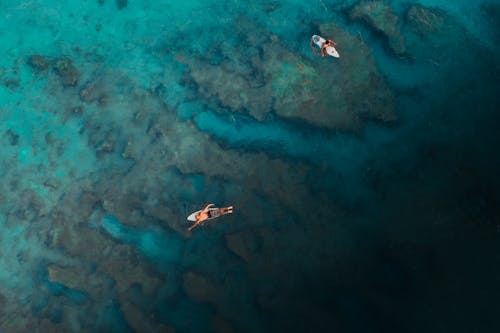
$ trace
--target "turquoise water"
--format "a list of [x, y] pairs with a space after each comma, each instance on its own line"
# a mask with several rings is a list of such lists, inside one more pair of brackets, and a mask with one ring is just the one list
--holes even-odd
[[[0, 4], [2, 40], [0, 44], [0, 179], [3, 190], [0, 196], [0, 332], [498, 332], [500, 203], [499, 178], [500, 2], [496, 0], [342, 1], [327, 0], [311, 1], [135, 1], [119, 0], [57, 1], [29, 0], [25, 2], [4, 1]], [[234, 212], [189, 232], [186, 216], [209, 203], [234, 206]], [[308, 40], [315, 33], [336, 40], [341, 59], [315, 57]]]

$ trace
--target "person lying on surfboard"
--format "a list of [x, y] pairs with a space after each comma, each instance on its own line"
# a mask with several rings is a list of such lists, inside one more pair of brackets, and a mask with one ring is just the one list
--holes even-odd
[[332, 47], [336, 46], [337, 45], [333, 40], [329, 39], [325, 41], [321, 47], [321, 56], [323, 57], [327, 56], [327, 47], [331, 46]]
[[205, 222], [206, 220], [215, 218], [223, 215], [230, 214], [233, 212], [233, 206], [231, 206], [220, 208], [214, 209], [210, 207], [216, 206], [213, 204], [207, 204], [196, 216], [196, 220], [193, 225], [192, 225], [188, 228], [188, 232], [189, 231]]
[[323, 44], [322, 46], [321, 44], [321, 55], [322, 57], [326, 57], [327, 56], [326, 49], [329, 46], [334, 47], [338, 44], [333, 41], [334, 40], [328, 39]]
[[[324, 57], [328, 55], [330, 55], [338, 58], [339, 56], [337, 52], [334, 47], [337, 43], [330, 39], [325, 40], [325, 39], [317, 35], [313, 35], [310, 41], [310, 46], [313, 52], [318, 56]], [[330, 53], [329, 50], [329, 46], [330, 48]], [[332, 52], [333, 49], [333, 54]]]

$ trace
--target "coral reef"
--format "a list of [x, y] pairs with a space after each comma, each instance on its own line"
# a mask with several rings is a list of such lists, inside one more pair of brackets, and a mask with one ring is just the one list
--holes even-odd
[[350, 20], [360, 20], [366, 24], [369, 27], [375, 31], [382, 34], [387, 40], [389, 48], [397, 55], [402, 55], [406, 53], [406, 48], [404, 38], [399, 29], [399, 19], [388, 4], [382, 0], [375, 0], [373, 1], [362, 1], [351, 8], [348, 13]]
[[[250, 182], [249, 172], [240, 173], [239, 167], [246, 165], [246, 169], [252, 169], [252, 157], [243, 157], [235, 152], [228, 154], [190, 124], [177, 122], [174, 112], [165, 110], [161, 100], [145, 91], [136, 88], [133, 93], [110, 98], [110, 103], [105, 105], [93, 103], [87, 104], [86, 111], [75, 118], [66, 120], [69, 132], [83, 140], [89, 149], [79, 150], [82, 158], [71, 160], [56, 152], [60, 147], [66, 147], [73, 142], [63, 142], [56, 131], [36, 131], [34, 141], [42, 141], [52, 164], [38, 167], [41, 172], [52, 165], [64, 164], [68, 173], [77, 175], [99, 166], [91, 160], [102, 153], [101, 165], [114, 165], [100, 176], [90, 173], [83, 177], [78, 177], [70, 184], [63, 179], [55, 178], [58, 171], [20, 181], [12, 195], [20, 210], [13, 213], [24, 221], [45, 221], [37, 225], [43, 230], [45, 246], [56, 251], [62, 251], [71, 262], [53, 257], [44, 269], [50, 282], [69, 292], [80, 291], [89, 295], [93, 301], [75, 305], [88, 314], [99, 313], [107, 300], [114, 299], [123, 312], [126, 320], [132, 327], [146, 327], [150, 331], [162, 331], [166, 329], [157, 319], [151, 319], [145, 309], [130, 303], [131, 291], [137, 289], [139, 297], [151, 297], [161, 288], [163, 297], [175, 294], [182, 276], [176, 273], [175, 262], [153, 269], [147, 264], [141, 263], [135, 239], [126, 244], [127, 239], [115, 239], [102, 230], [100, 219], [108, 212], [115, 213], [127, 225], [151, 227], [161, 225], [171, 235], [174, 229], [183, 235], [187, 226], [184, 221], [185, 213], [178, 204], [187, 200], [186, 195], [198, 195], [199, 189], [186, 194], [192, 174], [206, 173], [208, 178], [204, 186], [214, 186], [214, 194], [222, 186], [218, 177], [226, 177], [226, 171], [217, 164], [232, 165], [228, 170], [230, 179]], [[67, 92], [55, 79], [53, 98], [57, 100], [65, 94], [68, 107], [77, 105], [82, 95], [77, 89]], [[70, 327], [74, 321], [81, 323], [82, 319], [70, 317], [74, 309], [63, 309], [62, 327]], [[17, 136], [17, 127], [7, 130], [4, 140], [18, 146], [23, 139]], [[123, 123], [111, 132], [104, 122], [113, 120], [115, 116]], [[284, 163], [272, 162], [262, 154], [258, 159], [263, 165], [276, 163], [278, 169], [287, 167]], [[4, 169], [8, 179], [20, 179], [9, 169]], [[177, 240], [173, 239], [162, 249], [171, 251]], [[65, 113], [55, 113], [53, 117], [59, 121], [65, 118]], [[175, 251], [169, 258], [176, 261], [183, 256]], [[85, 127], [73, 129], [75, 122], [81, 122]], [[116, 107], [123, 98], [127, 108]], [[259, 182], [264, 183], [268, 173], [263, 173]], [[129, 170], [131, 157], [136, 165]], [[149, 234], [144, 234], [141, 242], [146, 242]], [[154, 269], [161, 269], [162, 279]], [[124, 161], [122, 155], [125, 151], [128, 158]], [[89, 161], [92, 168], [88, 169], [85, 161]], [[182, 171], [174, 171], [177, 164]], [[196, 203], [204, 199], [197, 196]], [[56, 304], [65, 302], [63, 297]], [[195, 250], [189, 256], [197, 255]], [[206, 156], [203, 151], [212, 153]]]
[[17, 145], [19, 139], [19, 135], [10, 129], [5, 132], [5, 135], [8, 139], [9, 144], [13, 146]]
[[28, 63], [30, 67], [39, 72], [46, 70], [50, 67], [50, 59], [41, 55], [33, 55], [28, 58]]
[[173, 328], [158, 322], [154, 316], [155, 315], [146, 316], [141, 309], [137, 306], [129, 302], [128, 302], [121, 305], [121, 309], [128, 323], [132, 328], [136, 332], [166, 333], [174, 333], [177, 331]]
[[[190, 123], [176, 121], [176, 114], [166, 108], [161, 99], [149, 92], [136, 87], [119, 94], [110, 93], [106, 104], [87, 102], [84, 112], [69, 122], [80, 121], [86, 126], [74, 134], [82, 136], [89, 149], [85, 154], [94, 155], [103, 165], [112, 165], [102, 169], [99, 176], [95, 175], [83, 177], [69, 187], [64, 183], [50, 187], [59, 208], [55, 208], [53, 203], [34, 196], [22, 195], [36, 203], [37, 208], [27, 215], [31, 220], [42, 217], [51, 221], [46, 241], [48, 248], [62, 250], [70, 258], [79, 263], [77, 271], [75, 265], [53, 260], [47, 267], [49, 281], [86, 293], [94, 300], [114, 299], [123, 312], [125, 320], [133, 327], [148, 327], [154, 330], [164, 329], [158, 321], [149, 318], [146, 310], [131, 303], [130, 298], [151, 297], [158, 289], [170, 301], [183, 279], [195, 303], [203, 299], [218, 308], [217, 326], [231, 327], [226, 321], [235, 322], [237, 327], [243, 322], [251, 323], [256, 310], [248, 306], [245, 317], [241, 317], [230, 308], [224, 306], [238, 293], [242, 293], [241, 281], [233, 281], [234, 285], [221, 291], [214, 259], [209, 258], [198, 268], [206, 270], [202, 277], [179, 270], [180, 260], [190, 261], [204, 253], [203, 248], [194, 248], [184, 254], [181, 244], [174, 234], [190, 236], [186, 231], [186, 204], [193, 209], [204, 199], [200, 193], [209, 192], [222, 202], [229, 202], [238, 207], [246, 205], [257, 206], [272, 202], [282, 209], [274, 208], [271, 216], [265, 208], [243, 210], [237, 214], [247, 222], [246, 226], [263, 224], [286, 211], [301, 218], [326, 216], [333, 205], [324, 205], [317, 202], [307, 203], [308, 209], [301, 208], [301, 199], [312, 195], [307, 185], [299, 181], [309, 173], [309, 167], [272, 158], [263, 153], [245, 153], [224, 149]], [[249, 255], [246, 262], [254, 264], [259, 252], [258, 238], [247, 232], [237, 232], [241, 226], [233, 225], [229, 216], [225, 223], [219, 224], [213, 231], [233, 230], [235, 236], [227, 236], [231, 249], [220, 244], [218, 258], [242, 264], [230, 251], [247, 256], [237, 249], [238, 237], [244, 239]], [[166, 233], [160, 239], [169, 239], [166, 246], [156, 250], [141, 243], [148, 235], [131, 228], [154, 228], [161, 226]], [[103, 231], [102, 217], [110, 213], [114, 214], [124, 227], [111, 234], [118, 226], [111, 224]], [[99, 91], [107, 91], [121, 79], [119, 74], [109, 72], [107, 81], [100, 83]], [[194, 285], [207, 283], [204, 278], [218, 289], [216, 298], [212, 292], [204, 295], [197, 293]], [[70, 98], [67, 105], [76, 106], [82, 97], [82, 89], [66, 93]], [[54, 150], [60, 143], [56, 134], [44, 135]], [[151, 267], [151, 263], [139, 263], [146, 259], [154, 261], [157, 255], [163, 256], [162, 265]], [[88, 308], [89, 312], [100, 311], [99, 302], [79, 305]], [[266, 245], [275, 242], [279, 235], [267, 232]], [[86, 166], [74, 164], [66, 166], [76, 174]], [[154, 250], [153, 254], [147, 254], [146, 249]], [[112, 132], [106, 122], [114, 125]], [[175, 244], [179, 244], [179, 250], [174, 252]], [[52, 179], [40, 179], [45, 183]], [[163, 275], [160, 281], [158, 271]]]
[[418, 5], [411, 5], [407, 11], [405, 23], [411, 26], [414, 31], [423, 36], [440, 31], [442, 29], [444, 22], [444, 13], [441, 11], [436, 9], [428, 8]]
[[96, 102], [101, 105], [105, 105], [107, 94], [108, 94], [105, 90], [105, 85], [103, 77], [98, 77], [82, 85], [80, 89], [79, 95], [82, 102], [88, 103], [92, 103]]
[[[238, 58], [238, 52], [232, 52], [228, 54], [229, 59], [223, 61], [217, 66], [209, 64], [207, 58], [185, 60], [189, 67], [191, 78], [196, 82], [200, 93], [208, 98], [214, 99], [223, 106], [239, 112], [246, 112], [258, 120], [264, 119], [268, 113], [274, 110], [277, 115], [286, 118], [304, 120], [312, 125], [334, 129], [355, 129], [361, 127], [361, 118], [368, 118], [389, 121], [396, 119], [392, 94], [377, 69], [369, 50], [364, 42], [337, 26], [325, 24], [320, 27], [321, 33], [327, 36], [334, 36], [343, 55], [339, 62], [323, 59], [323, 61], [312, 61], [293, 53], [285, 48], [282, 41], [276, 36], [261, 34], [257, 37], [248, 36], [255, 39], [254, 45], [248, 46], [248, 58]], [[259, 33], [258, 29], [247, 29]], [[250, 24], [243, 20], [243, 24]]]
[[[408, 300], [394, 297], [412, 287], [412, 283], [427, 286], [449, 248], [441, 243], [450, 233], [432, 235], [441, 252], [426, 251], [427, 243], [397, 239], [444, 228], [449, 231], [462, 214], [472, 225], [487, 225], [492, 236], [497, 232], [497, 201], [494, 176], [481, 179], [480, 171], [458, 165], [439, 165], [437, 156], [462, 154], [465, 140], [450, 154], [448, 136], [463, 136], [459, 126], [443, 136], [444, 148], [437, 148], [431, 138], [452, 118], [456, 119], [462, 108], [474, 109], [465, 97], [487, 75], [475, 75], [471, 69], [495, 68], [494, 59], [477, 66], [475, 57], [486, 51], [474, 43], [470, 54], [457, 56], [459, 48], [472, 40], [457, 23], [442, 10], [409, 4], [402, 22], [384, 1], [361, 2], [351, 8], [352, 20], [360, 20], [384, 36], [395, 54], [411, 54], [411, 61], [387, 56], [351, 32], [357, 25], [342, 20], [341, 5], [319, 2], [304, 14], [289, 2], [182, 2], [161, 3], [100, 0], [89, 5], [38, 8], [35, 1], [6, 9], [3, 22], [29, 31], [21, 38], [5, 38], [8, 49], [2, 62], [0, 129], [3, 156], [0, 160], [0, 252], [0, 332], [176, 332], [387, 331], [380, 323]], [[186, 216], [207, 202], [235, 206], [235, 214], [212, 221], [190, 233]], [[438, 103], [430, 104], [428, 91], [437, 87], [433, 84], [405, 87], [387, 84], [407, 69], [439, 82], [452, 81], [451, 89], [436, 90]], [[314, 57], [308, 48], [308, 35], [312, 31], [337, 41], [341, 59]], [[411, 156], [416, 131], [430, 142], [418, 152], [430, 158], [428, 169], [443, 168], [438, 174], [428, 172]], [[358, 137], [335, 129], [362, 129], [366, 120], [392, 121], [397, 119], [396, 103], [405, 114], [400, 126], [370, 126]], [[460, 193], [451, 200], [445, 198], [448, 191], [430, 191], [436, 180]], [[403, 319], [390, 319], [401, 332], [408, 331]], [[463, 192], [459, 184], [466, 175], [472, 177]], [[43, 37], [32, 33], [31, 23], [39, 26]], [[442, 116], [450, 101], [456, 101], [449, 115]], [[435, 290], [425, 289], [424, 305]], [[227, 138], [244, 131], [250, 132], [232, 141]], [[454, 292], [444, 283], [442, 296]], [[199, 18], [219, 18], [213, 25]]]
[[61, 77], [63, 85], [66, 86], [76, 86], [79, 77], [79, 73], [77, 69], [73, 64], [73, 62], [70, 58], [64, 57], [56, 58], [53, 63], [53, 67], [55, 72]]
[[72, 289], [77, 289], [87, 284], [86, 279], [89, 278], [82, 274], [81, 269], [71, 269], [63, 267], [56, 265], [50, 265], [47, 267], [48, 273], [48, 281], [53, 282], [59, 283], [68, 287]]
[[250, 81], [253, 80], [249, 77], [245, 78], [241, 71], [230, 64], [224, 63], [216, 66], [203, 62], [189, 62], [190, 68], [190, 74], [193, 79], [200, 88], [200, 93], [207, 97], [212, 97], [221, 102], [222, 106], [230, 108], [233, 110], [242, 112], [247, 110], [250, 115], [259, 120], [263, 120], [272, 107], [272, 97], [261, 87], [253, 87]]
[[[405, 15], [405, 19], [403, 27], [407, 40], [408, 51], [415, 60], [430, 59], [429, 62], [435, 67], [449, 66], [456, 67], [457, 63], [453, 60], [465, 44], [473, 45], [477, 43], [474, 39], [455, 19], [445, 12], [439, 9], [413, 4], [408, 7]], [[482, 51], [480, 45], [471, 48], [464, 56], [461, 62], [473, 61], [475, 54], [479, 55]]]

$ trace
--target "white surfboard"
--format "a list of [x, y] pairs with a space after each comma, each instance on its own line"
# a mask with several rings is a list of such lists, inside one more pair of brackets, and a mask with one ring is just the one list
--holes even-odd
[[[317, 35], [313, 35], [312, 38], [313, 41], [315, 45], [316, 45], [321, 49], [322, 46], [325, 41], [326, 43], [326, 40], [322, 37]], [[341, 57], [340, 56], [336, 49], [332, 46], [328, 46], [326, 49], [327, 54], [333, 57], [337, 58]]]
[[[206, 219], [209, 220], [210, 220], [220, 216], [219, 209], [220, 208], [209, 208], [209, 211], [212, 213], [210, 218]], [[187, 220], [190, 221], [195, 222], [196, 220], [196, 215], [202, 211], [203, 210], [199, 210], [199, 211], [194, 212], [187, 217]]]

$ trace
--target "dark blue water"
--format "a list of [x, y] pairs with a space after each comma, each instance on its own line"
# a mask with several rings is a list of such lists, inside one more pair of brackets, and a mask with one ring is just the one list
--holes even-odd
[[[499, 330], [500, 230], [499, 120], [500, 100], [500, 2], [495, 0], [345, 1], [129, 1], [99, 0], [57, 2], [36, 0], [23, 2], [5, 1], [0, 4], [2, 35], [0, 69], [0, 179], [3, 190], [0, 196], [0, 332], [495, 332]], [[234, 212], [189, 231], [188, 215], [209, 203], [234, 206]], [[308, 41], [314, 33], [336, 41], [340, 59], [316, 57]]]

